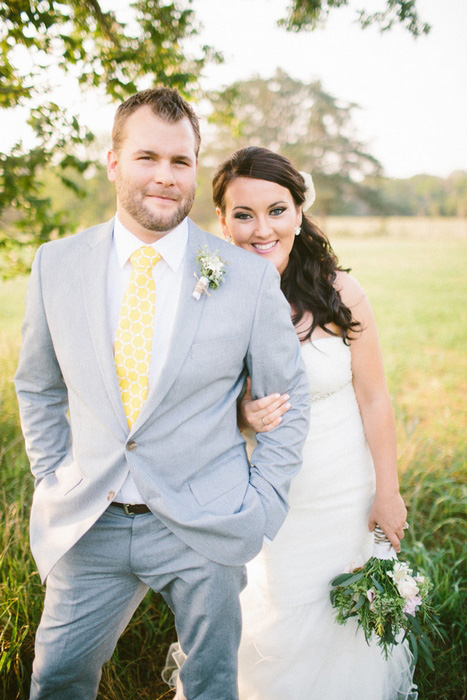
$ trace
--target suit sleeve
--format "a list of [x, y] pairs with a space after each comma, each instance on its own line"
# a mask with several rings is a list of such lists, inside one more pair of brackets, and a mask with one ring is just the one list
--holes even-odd
[[256, 398], [276, 392], [290, 394], [291, 409], [284, 414], [282, 423], [271, 432], [256, 434], [257, 446], [253, 453], [250, 481], [260, 496], [266, 515], [265, 537], [273, 540], [288, 511], [287, 500], [290, 482], [300, 469], [302, 449], [308, 431], [309, 419], [309, 388], [300, 353], [300, 345], [290, 317], [290, 307], [280, 289], [279, 275], [272, 265], [268, 265], [263, 277], [257, 304], [247, 358], [247, 365], [252, 381], [252, 394]]
[[15, 384], [18, 398], [22, 428], [32, 472], [36, 479], [36, 485], [47, 475], [54, 472], [59, 464], [63, 462], [71, 452], [71, 429], [67, 418], [68, 404], [68, 394], [56, 356], [47, 321], [43, 300], [41, 280], [41, 263], [43, 248], [38, 251], [33, 265], [26, 298], [26, 309], [22, 332], [22, 343], [19, 366], [15, 376]]

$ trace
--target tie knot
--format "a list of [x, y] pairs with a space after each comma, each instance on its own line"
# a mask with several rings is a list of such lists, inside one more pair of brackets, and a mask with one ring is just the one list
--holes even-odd
[[149, 269], [155, 266], [161, 257], [159, 253], [151, 246], [144, 246], [135, 251], [130, 257], [131, 262], [133, 267], [141, 269]]

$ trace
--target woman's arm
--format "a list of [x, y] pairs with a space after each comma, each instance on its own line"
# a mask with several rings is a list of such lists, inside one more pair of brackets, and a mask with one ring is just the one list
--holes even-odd
[[404, 526], [406, 522], [407, 511], [399, 491], [395, 421], [389, 393], [384, 374], [382, 357], [374, 315], [369, 302], [364, 291], [357, 281], [345, 273], [338, 273], [336, 284], [343, 301], [351, 310], [353, 318], [361, 324], [361, 332], [355, 336], [350, 345], [352, 362], [353, 382], [366, 436], [373, 459], [376, 478], [376, 493], [369, 517], [369, 527], [372, 531], [377, 523], [382, 528], [396, 550], [400, 552], [400, 541], [404, 536]]

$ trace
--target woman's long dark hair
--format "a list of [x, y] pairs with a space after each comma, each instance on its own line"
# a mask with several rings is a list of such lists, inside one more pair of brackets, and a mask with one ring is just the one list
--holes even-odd
[[[309, 339], [317, 326], [331, 335], [336, 335], [324, 326], [332, 322], [340, 329], [343, 339], [346, 344], [351, 340], [351, 333], [360, 330], [360, 324], [352, 318], [351, 310], [343, 303], [339, 293], [334, 286], [337, 271], [350, 271], [339, 266], [338, 261], [326, 236], [314, 223], [303, 214], [300, 235], [296, 236], [286, 269], [282, 274], [281, 283], [282, 291], [294, 310], [293, 323], [297, 327], [307, 311], [311, 312], [313, 320], [309, 328], [299, 334], [301, 342]], [[219, 166], [213, 178], [213, 202], [225, 215], [225, 193], [229, 183], [239, 177], [245, 177], [270, 181], [285, 187], [290, 191], [296, 206], [304, 204], [306, 188], [304, 179], [288, 159], [265, 148], [249, 147], [237, 151]]]

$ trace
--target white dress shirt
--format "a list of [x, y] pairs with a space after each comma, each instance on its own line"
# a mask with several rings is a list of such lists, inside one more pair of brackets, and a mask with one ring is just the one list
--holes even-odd
[[[188, 222], [185, 218], [175, 229], [151, 245], [162, 257], [152, 270], [156, 286], [156, 300], [149, 380], [149, 391], [157, 384], [167, 359], [171, 341], [179, 302], [181, 285], [183, 274], [183, 264], [188, 238]], [[141, 247], [147, 245], [125, 228], [116, 215], [108, 269], [108, 314], [111, 337], [114, 344], [124, 292], [132, 271], [131, 254]], [[140, 504], [144, 502], [129, 471], [126, 479], [115, 498], [116, 502]]]

